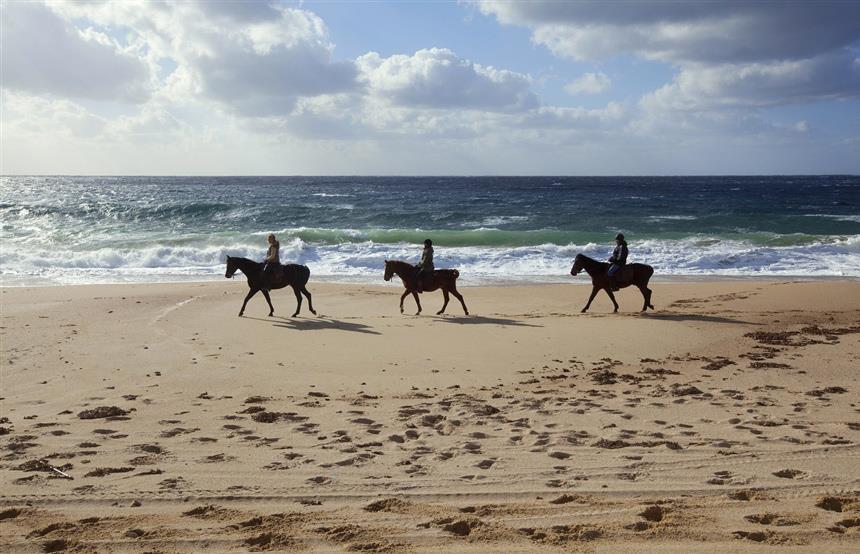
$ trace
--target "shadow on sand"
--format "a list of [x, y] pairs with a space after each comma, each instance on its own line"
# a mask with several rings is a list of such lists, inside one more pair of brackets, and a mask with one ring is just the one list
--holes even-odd
[[271, 322], [276, 327], [303, 331], [326, 330], [335, 330], [353, 332], [374, 335], [382, 334], [374, 330], [369, 326], [364, 324], [347, 322], [322, 316], [314, 318], [289, 318], [277, 316], [270, 318], [264, 318], [243, 316], [248, 319]]
[[470, 316], [448, 317], [442, 317], [438, 320], [448, 323], [464, 325], [494, 325], [507, 326], [530, 327], [543, 327], [542, 325], [530, 324], [517, 320], [504, 318], [490, 317], [472, 315]]
[[697, 314], [669, 313], [641, 313], [640, 317], [660, 320], [684, 322], [690, 321], [694, 322], [738, 324], [749, 325], [759, 325], [759, 324], [739, 319], [735, 319], [726, 317], [712, 316]]

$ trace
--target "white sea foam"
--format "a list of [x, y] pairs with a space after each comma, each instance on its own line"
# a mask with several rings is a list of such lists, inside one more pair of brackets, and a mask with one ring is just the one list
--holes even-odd
[[[65, 251], [14, 244], [5, 245], [0, 258], [0, 274], [4, 285], [115, 282], [143, 282], [222, 278], [227, 254], [261, 260], [265, 253], [260, 245], [225, 239], [222, 243], [190, 244], [153, 244], [138, 248], [101, 248], [89, 251]], [[860, 277], [860, 236], [794, 246], [761, 246], [749, 242], [702, 237], [679, 240], [649, 240], [630, 243], [630, 261], [649, 263], [658, 275], [790, 276], [843, 276]], [[589, 243], [562, 245], [550, 244], [516, 247], [486, 247], [482, 246], [436, 247], [436, 267], [455, 267], [459, 269], [465, 284], [504, 280], [570, 281], [568, 273], [573, 259], [580, 252], [597, 259], [605, 259], [611, 252], [610, 245]], [[380, 278], [384, 259], [399, 259], [416, 262], [420, 256], [420, 248], [412, 243], [383, 244], [370, 241], [316, 244], [295, 238], [282, 241], [281, 261], [308, 265], [314, 278], [374, 282]]]

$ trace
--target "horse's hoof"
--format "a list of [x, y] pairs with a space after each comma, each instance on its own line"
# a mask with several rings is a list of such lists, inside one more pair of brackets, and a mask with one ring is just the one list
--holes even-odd
[[440, 315], [444, 312], [441, 311], [439, 311], [435, 313], [437, 314], [435, 315]]
[[587, 311], [586, 309], [582, 309], [580, 313], [586, 313]]

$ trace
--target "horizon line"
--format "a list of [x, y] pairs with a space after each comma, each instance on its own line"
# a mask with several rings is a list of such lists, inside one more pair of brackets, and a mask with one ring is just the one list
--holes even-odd
[[595, 178], [641, 177], [779, 177], [860, 177], [860, 173], [735, 173], [713, 174], [708, 173], [672, 174], [594, 174], [590, 175], [580, 174], [573, 175], [557, 174], [165, 174], [131, 173], [125, 174], [115, 173], [83, 173], [79, 174], [69, 173], [43, 174], [14, 173], [12, 174], [0, 174], [0, 178], [11, 177], [157, 177], [161, 178], [172, 177], [195, 178], [213, 177], [228, 178], [262, 178], [266, 177], [277, 178], [394, 178], [486, 178], [491, 177], [514, 178]]

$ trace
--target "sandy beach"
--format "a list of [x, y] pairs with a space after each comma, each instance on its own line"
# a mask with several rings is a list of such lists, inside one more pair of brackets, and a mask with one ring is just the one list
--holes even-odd
[[847, 551], [860, 549], [860, 282], [855, 280], [666, 282], [653, 284], [655, 311], [640, 315], [641, 297], [635, 289], [619, 292], [620, 313], [612, 314], [609, 299], [599, 295], [589, 314], [579, 314], [591, 288], [579, 284], [462, 288], [471, 316], [465, 317], [454, 299], [445, 316], [432, 316], [442, 303], [440, 293], [423, 294], [424, 315], [398, 313], [400, 286], [309, 284], [319, 316], [288, 317], [296, 306], [292, 292], [272, 292], [276, 315], [270, 318], [262, 296], [252, 299], [243, 318], [236, 317], [247, 287], [239, 277], [231, 281], [185, 284], [3, 288], [0, 423], [0, 549], [6, 552], [173, 552], [206, 551], [515, 552]]

